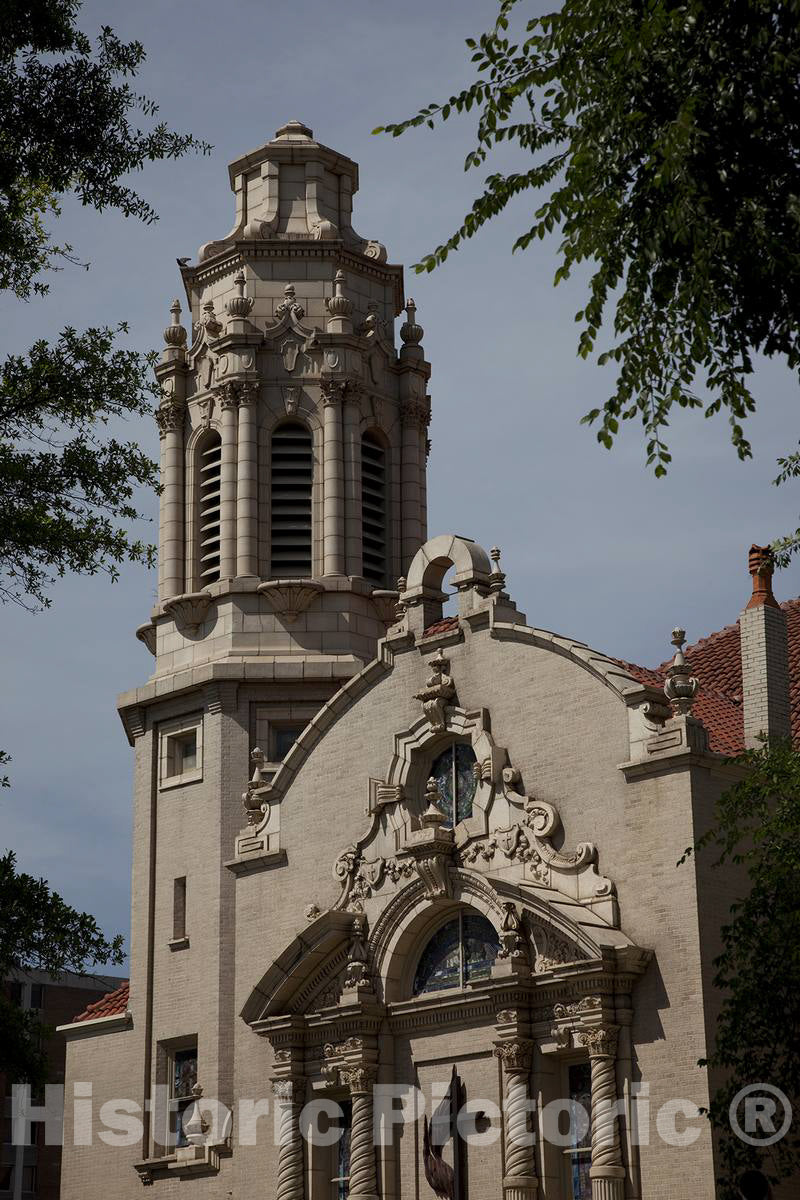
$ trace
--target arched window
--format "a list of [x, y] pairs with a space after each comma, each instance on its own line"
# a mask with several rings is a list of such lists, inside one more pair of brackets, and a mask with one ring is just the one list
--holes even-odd
[[447, 819], [447, 827], [451, 828], [472, 815], [473, 801], [477, 787], [476, 766], [476, 757], [470, 745], [462, 743], [453, 743], [434, 760], [429, 775], [435, 780], [440, 798], [439, 806]]
[[220, 484], [221, 462], [221, 439], [219, 433], [211, 432], [201, 446], [199, 468], [200, 474], [199, 497], [199, 573], [201, 587], [220, 579]]
[[309, 577], [312, 569], [312, 504], [313, 458], [312, 439], [309, 430], [297, 421], [280, 425], [273, 433], [271, 443], [271, 553], [270, 574], [274, 578]]
[[362, 501], [362, 568], [364, 578], [381, 586], [385, 583], [386, 574], [387, 518], [385, 449], [374, 434], [367, 432], [362, 436], [361, 455]]
[[479, 913], [464, 911], [440, 928], [429, 941], [419, 960], [412, 989], [414, 995], [462, 987], [472, 981], [488, 978], [499, 949], [499, 938], [492, 924]]

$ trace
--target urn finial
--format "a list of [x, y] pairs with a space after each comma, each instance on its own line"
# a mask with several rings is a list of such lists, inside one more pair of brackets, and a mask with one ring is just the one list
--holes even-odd
[[416, 305], [413, 299], [408, 297], [405, 308], [407, 319], [402, 326], [400, 331], [400, 335], [405, 347], [417, 347], [421, 341], [424, 334], [424, 330], [420, 325], [416, 323]]
[[246, 278], [243, 269], [240, 268], [234, 280], [238, 294], [229, 300], [226, 305], [226, 311], [231, 319], [246, 319], [253, 307], [254, 301], [245, 294]]
[[685, 630], [677, 627], [672, 631], [671, 643], [677, 648], [672, 663], [667, 672], [664, 690], [674, 715], [688, 715], [691, 711], [692, 705], [699, 688], [699, 682], [691, 673], [691, 668], [684, 658], [683, 648], [686, 638]]
[[165, 328], [163, 335], [165, 344], [172, 348], [181, 348], [185, 346], [187, 338], [187, 331], [180, 323], [181, 306], [177, 297], [172, 303], [170, 307], [171, 321], [170, 325]]

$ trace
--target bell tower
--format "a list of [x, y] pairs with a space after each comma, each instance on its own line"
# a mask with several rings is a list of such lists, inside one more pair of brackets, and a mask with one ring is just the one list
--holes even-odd
[[[228, 170], [237, 208], [231, 233], [200, 248], [196, 265], [180, 260], [189, 319], [175, 300], [157, 373], [163, 395], [157, 417], [161, 439], [162, 481], [158, 601], [150, 620], [136, 632], [156, 656], [155, 678], [163, 683], [205, 663], [239, 664], [245, 676], [245, 664], [269, 666], [271, 681], [309, 676], [328, 679], [331, 692], [369, 661], [394, 614], [395, 584], [426, 537], [425, 472], [429, 366], [424, 357], [413, 301], [404, 297], [402, 267], [388, 263], [384, 245], [358, 236], [351, 226], [352, 198], [358, 187], [358, 164], [316, 141], [310, 129], [295, 120], [278, 129], [275, 139], [235, 160]], [[405, 309], [397, 353], [393, 321]]]

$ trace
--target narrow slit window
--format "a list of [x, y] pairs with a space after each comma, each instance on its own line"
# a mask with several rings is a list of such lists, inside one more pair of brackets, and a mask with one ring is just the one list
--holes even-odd
[[221, 471], [221, 439], [218, 433], [212, 433], [200, 454], [200, 490], [199, 521], [200, 525], [199, 548], [199, 574], [201, 587], [220, 579], [220, 493]]
[[308, 577], [312, 574], [312, 504], [313, 454], [311, 433], [300, 423], [287, 423], [278, 427], [272, 435], [271, 450], [271, 556], [270, 574], [274, 578]]
[[364, 578], [381, 586], [385, 582], [387, 566], [386, 560], [387, 526], [386, 481], [386, 460], [385, 449], [374, 435], [367, 433], [362, 436], [362, 550]]
[[186, 876], [174, 878], [173, 910], [173, 940], [178, 940], [186, 938]]

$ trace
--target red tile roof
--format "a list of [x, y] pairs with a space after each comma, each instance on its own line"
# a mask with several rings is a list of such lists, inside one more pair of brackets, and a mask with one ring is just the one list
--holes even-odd
[[[692, 712], [707, 726], [710, 749], [726, 754], [737, 754], [743, 749], [742, 681], [739, 626], [734, 623], [685, 649], [685, 656], [701, 686]], [[800, 597], [780, 605], [787, 618], [792, 728], [793, 737], [800, 741]], [[633, 676], [643, 682], [662, 687], [670, 659], [653, 670], [628, 663], [621, 663]]]
[[117, 989], [104, 995], [101, 999], [88, 1005], [84, 1011], [72, 1019], [73, 1023], [124, 1014], [127, 1010], [129, 998], [129, 983], [126, 981]]
[[447, 632], [458, 629], [458, 616], [447, 617], [435, 622], [424, 630], [423, 637], [428, 637], [433, 635]]

